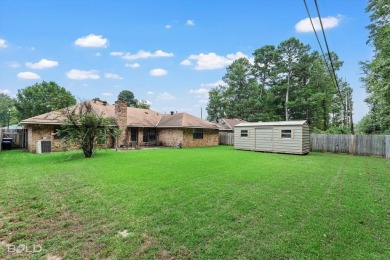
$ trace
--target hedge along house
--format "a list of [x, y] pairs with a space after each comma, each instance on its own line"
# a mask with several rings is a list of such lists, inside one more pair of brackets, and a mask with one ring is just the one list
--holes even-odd
[[[110, 105], [106, 102], [94, 101], [90, 101], [94, 111], [104, 117], [111, 117], [116, 119], [117, 126], [121, 130], [121, 134], [118, 138], [117, 143], [118, 147], [128, 147], [132, 141], [140, 146], [149, 145], [157, 145], [186, 147], [207, 146], [218, 145], [218, 127], [206, 121], [186, 113], [179, 113], [166, 115], [152, 110], [127, 107], [126, 103], [118, 100], [114, 105]], [[28, 131], [28, 145], [27, 147], [30, 152], [36, 152], [37, 148], [37, 143], [43, 140], [51, 141], [51, 151], [60, 151], [62, 148], [62, 136], [57, 135], [56, 132], [66, 120], [63, 114], [58, 110], [26, 119], [20, 122]], [[109, 137], [104, 145], [107, 147], [114, 147], [115, 143]]]
[[246, 123], [242, 123], [235, 126], [234, 137], [234, 145], [235, 149], [282, 153], [301, 154], [307, 154], [310, 150], [310, 142], [309, 127], [306, 121], [280, 121], [278, 122], [266, 122]]

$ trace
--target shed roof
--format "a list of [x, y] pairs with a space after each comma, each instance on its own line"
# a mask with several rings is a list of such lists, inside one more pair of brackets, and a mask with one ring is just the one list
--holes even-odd
[[306, 120], [300, 120], [298, 121], [283, 121], [265, 122], [260, 122], [242, 123], [238, 124], [234, 127], [247, 127], [266, 126], [301, 126], [305, 124], [306, 124]]

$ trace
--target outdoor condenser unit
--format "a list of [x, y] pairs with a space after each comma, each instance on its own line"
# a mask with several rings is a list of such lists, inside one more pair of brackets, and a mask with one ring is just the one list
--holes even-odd
[[38, 140], [37, 142], [36, 149], [36, 153], [51, 153], [51, 141], [45, 140]]

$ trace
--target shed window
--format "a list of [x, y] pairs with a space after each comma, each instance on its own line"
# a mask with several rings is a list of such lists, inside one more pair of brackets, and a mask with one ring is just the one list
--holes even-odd
[[248, 137], [248, 130], [241, 130], [241, 137]]
[[193, 129], [193, 139], [203, 139], [203, 129], [195, 129], [197, 128]]
[[292, 138], [292, 130], [281, 130], [281, 138]]

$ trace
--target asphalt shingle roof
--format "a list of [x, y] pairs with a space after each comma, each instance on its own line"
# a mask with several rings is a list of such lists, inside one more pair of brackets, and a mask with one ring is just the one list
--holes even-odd
[[[218, 129], [216, 125], [189, 114], [185, 113], [178, 113], [171, 115], [162, 114], [153, 110], [128, 107], [127, 110], [127, 125], [133, 127], [178, 127], [201, 128], [211, 128]], [[62, 124], [66, 119], [62, 112], [64, 110], [58, 110], [21, 120], [20, 125], [33, 124]], [[103, 115], [103, 117], [111, 117], [115, 118], [115, 106], [98, 101], [90, 101], [96, 114]], [[72, 105], [70, 109], [75, 108]]]

